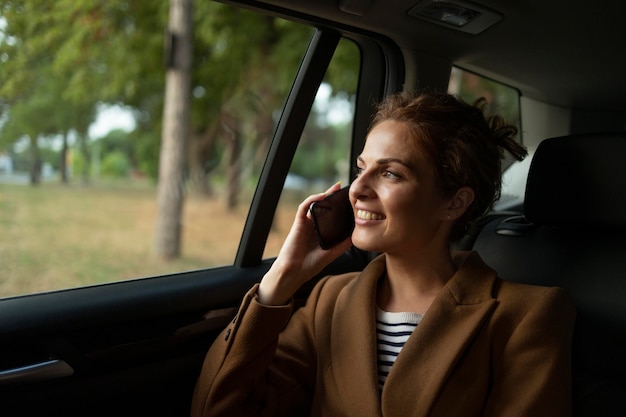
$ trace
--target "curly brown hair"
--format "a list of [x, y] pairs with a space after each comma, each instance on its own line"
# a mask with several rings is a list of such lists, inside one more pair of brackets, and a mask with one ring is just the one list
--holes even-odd
[[422, 149], [431, 161], [443, 197], [450, 197], [460, 188], [466, 186], [473, 189], [475, 196], [473, 202], [461, 218], [457, 220], [452, 230], [450, 240], [455, 241], [461, 238], [470, 223], [493, 207], [494, 202], [499, 199], [501, 191], [501, 168], [505, 150], [516, 160], [523, 160], [527, 155], [527, 150], [514, 139], [518, 132], [517, 127], [508, 123], [499, 115], [485, 115], [487, 101], [482, 97], [472, 105], [447, 93], [426, 91], [412, 92], [405, 91], [388, 96], [379, 104], [369, 129], [386, 120], [392, 120], [406, 123], [418, 146]]

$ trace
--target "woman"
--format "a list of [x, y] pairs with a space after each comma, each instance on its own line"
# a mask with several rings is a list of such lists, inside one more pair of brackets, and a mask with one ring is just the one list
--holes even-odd
[[[389, 97], [381, 104], [369, 130], [364, 148], [357, 160], [357, 175], [349, 188], [356, 226], [350, 238], [327, 251], [319, 247], [308, 211], [311, 204], [324, 198], [325, 194], [310, 196], [299, 205], [291, 231], [270, 270], [246, 295], [235, 319], [215, 342], [208, 353], [193, 396], [193, 416], [246, 415], [279, 416], [303, 415], [322, 416], [566, 416], [571, 414], [570, 345], [575, 312], [562, 290], [504, 282], [474, 253], [453, 253], [449, 244], [462, 236], [467, 224], [489, 209], [500, 193], [500, 165], [504, 149], [517, 159], [525, 158], [527, 152], [512, 139], [518, 131], [498, 117], [483, 116], [484, 100], [472, 107], [447, 94], [403, 93]], [[305, 305], [291, 316], [293, 295], [302, 285], [353, 244], [363, 250], [382, 253], [361, 272], [323, 278], [315, 287]], [[338, 191], [338, 183], [326, 192]]]

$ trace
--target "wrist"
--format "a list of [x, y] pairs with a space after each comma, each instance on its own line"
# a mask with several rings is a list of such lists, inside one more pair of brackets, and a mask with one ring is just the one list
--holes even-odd
[[257, 298], [259, 303], [270, 306], [286, 305], [293, 296], [293, 292], [286, 289], [284, 284], [281, 284], [283, 280], [278, 275], [272, 274], [272, 271], [268, 271], [261, 281], [257, 290]]

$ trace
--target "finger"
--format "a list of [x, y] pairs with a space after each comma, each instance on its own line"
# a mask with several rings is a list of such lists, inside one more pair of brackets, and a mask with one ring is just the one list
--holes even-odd
[[324, 200], [328, 194], [328, 190], [327, 192], [311, 195], [304, 200], [298, 207], [298, 215], [303, 216], [310, 217], [310, 209], [311, 205], [315, 202]]
[[328, 194], [333, 193], [341, 189], [341, 185], [342, 185], [341, 181], [338, 181], [338, 182], [334, 184], [329, 188], [326, 190], [325, 194]]
[[300, 209], [306, 206], [306, 217], [310, 219], [311, 217], [310, 213], [310, 209], [311, 205], [315, 202], [320, 201], [327, 197], [328, 195], [338, 191], [341, 189], [341, 181], [334, 184], [323, 193], [315, 194], [310, 196], [301, 203]]

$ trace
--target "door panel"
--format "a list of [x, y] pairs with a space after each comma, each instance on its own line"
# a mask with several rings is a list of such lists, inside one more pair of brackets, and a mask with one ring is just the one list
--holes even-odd
[[[0, 338], [3, 342], [0, 348], [0, 400], [3, 405], [3, 415], [85, 415], [86, 410], [97, 415], [187, 415], [192, 390], [205, 352], [216, 335], [232, 317], [242, 295], [262, 275], [269, 265], [265, 263], [259, 267], [242, 269], [229, 267], [216, 270], [119, 283], [5, 300], [0, 305]], [[58, 372], [51, 372], [56, 362]]]
[[[71, 416], [76, 415], [128, 415], [179, 416], [188, 415], [192, 391], [205, 354], [215, 337], [232, 318], [243, 295], [268, 269], [271, 262], [266, 260], [258, 267], [242, 268], [228, 267], [214, 270], [120, 283], [6, 300], [0, 304], [0, 339], [4, 341], [0, 349], [0, 401], [4, 416], [45, 415]], [[320, 276], [361, 269], [368, 260], [368, 255], [352, 249], [322, 272]], [[46, 373], [42, 364], [57, 361], [67, 364], [61, 373]], [[296, 304], [302, 305], [315, 279], [298, 293]]]

